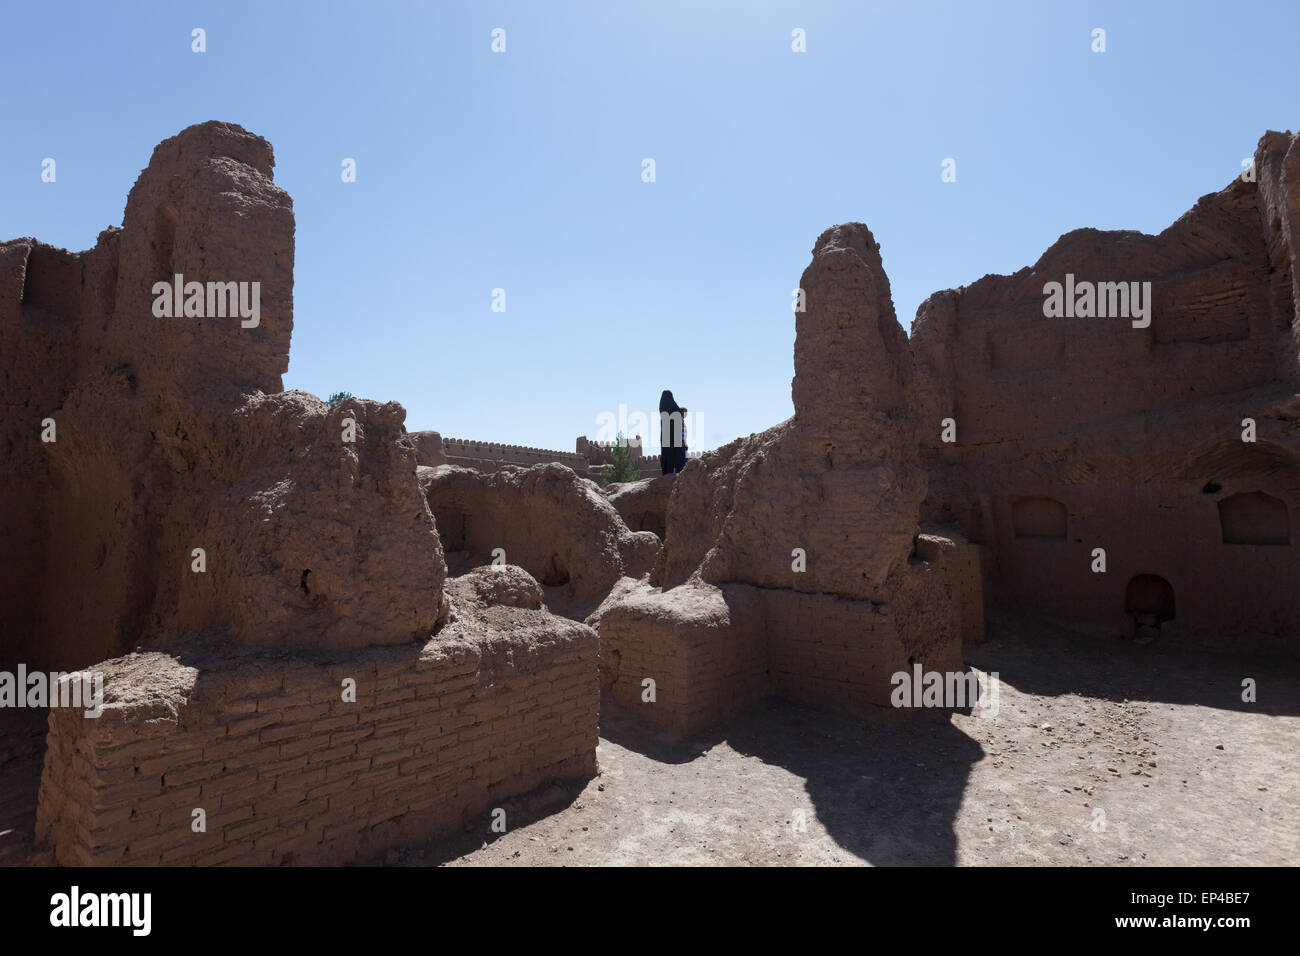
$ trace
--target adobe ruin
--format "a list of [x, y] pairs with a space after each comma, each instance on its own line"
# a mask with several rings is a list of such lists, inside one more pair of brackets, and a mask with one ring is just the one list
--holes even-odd
[[[52, 709], [35, 835], [64, 863], [262, 863], [352, 860], [438, 833], [544, 781], [594, 773], [598, 695], [596, 633], [499, 588], [449, 582], [442, 544], [416, 474], [416, 453], [399, 406], [351, 398], [333, 408], [307, 393], [281, 391], [292, 328], [293, 212], [289, 197], [274, 184], [271, 146], [238, 126], [212, 122], [189, 128], [158, 146], [129, 196], [122, 229], [106, 229], [93, 251], [71, 254], [25, 238], [0, 245], [0, 322], [5, 331], [6, 442], [4, 601], [13, 614], [0, 654], [42, 668], [91, 668], [104, 674], [103, 716]], [[158, 319], [151, 310], [153, 284], [178, 274], [197, 282], [259, 282], [261, 321], [254, 327], [225, 316]]]
[[[910, 341], [897, 320], [877, 241], [863, 224], [836, 225], [819, 236], [801, 281], [806, 311], [797, 314], [792, 419], [693, 458], [679, 475], [659, 476], [655, 457], [642, 481], [601, 489], [591, 478], [592, 448], [560, 453], [406, 433], [402, 406], [350, 398], [335, 406], [282, 387], [292, 329], [293, 212], [265, 140], [229, 123], [202, 123], [160, 144], [129, 196], [122, 227], [105, 230], [92, 250], [73, 254], [26, 238], [0, 244], [6, 459], [0, 586], [11, 615], [0, 656], [44, 669], [92, 668], [104, 674], [104, 716], [52, 709], [36, 830], [62, 863], [342, 863], [433, 838], [546, 781], [594, 774], [601, 692], [652, 724], [689, 734], [771, 694], [857, 715], [890, 714], [893, 673], [963, 670], [962, 646], [980, 640], [995, 608], [1019, 606], [1095, 628], [1098, 637], [1221, 641], [1296, 650], [1297, 601], [1285, 586], [1296, 562], [1290, 516], [1300, 501], [1296, 346], [1300, 323], [1293, 231], [1300, 213], [1300, 151], [1292, 134], [1266, 133], [1256, 153], [1257, 181], [1234, 180], [1158, 236], [1081, 229], [1061, 238], [1033, 267], [933, 295], [920, 307]], [[178, 274], [197, 282], [260, 282], [260, 321], [247, 327], [236, 317], [155, 318], [151, 288]], [[1083, 282], [1151, 282], [1151, 322], [1044, 316], [1045, 285], [1069, 275]]]
[[[1102, 634], [1177, 636], [1242, 648], [1295, 649], [1300, 603], [1289, 583], [1300, 568], [1290, 521], [1300, 501], [1297, 419], [1297, 277], [1294, 233], [1300, 211], [1300, 152], [1294, 134], [1269, 132], [1260, 140], [1254, 159], [1255, 180], [1241, 176], [1197, 204], [1159, 236], [1080, 229], [1062, 237], [1031, 267], [931, 296], [919, 309], [911, 343], [916, 360], [918, 440], [931, 481], [924, 519], [951, 524], [992, 551], [990, 586], [996, 603], [1018, 605], [1095, 627]], [[1123, 318], [1045, 318], [1045, 285], [1069, 273], [1082, 282], [1149, 281], [1152, 307], [1146, 325]], [[954, 426], [956, 441], [943, 441], [944, 419]], [[1093, 571], [1097, 549], [1104, 551], [1105, 572]]]

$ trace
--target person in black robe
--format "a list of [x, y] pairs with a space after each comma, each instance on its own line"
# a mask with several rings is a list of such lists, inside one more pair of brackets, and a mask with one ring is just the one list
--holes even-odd
[[678, 473], [684, 468], [686, 461], [685, 418], [688, 409], [677, 404], [674, 399], [671, 390], [664, 390], [661, 396], [659, 408], [661, 421], [661, 469], [663, 474]]

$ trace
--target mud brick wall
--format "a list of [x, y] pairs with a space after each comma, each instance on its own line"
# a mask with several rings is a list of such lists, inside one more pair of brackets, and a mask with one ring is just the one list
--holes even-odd
[[889, 705], [890, 677], [899, 658], [899, 642], [889, 610], [865, 601], [845, 600], [830, 596], [781, 591], [765, 595], [771, 675], [776, 694], [841, 712], [858, 712]]
[[[779, 695], [838, 712], [860, 716], [891, 708], [892, 674], [916, 660], [927, 670], [962, 671], [962, 639], [982, 640], [984, 628], [982, 585], [984, 549], [955, 537], [921, 533], [912, 559], [891, 574], [889, 589], [895, 598], [890, 604], [733, 583], [712, 589], [691, 585], [627, 598], [601, 617], [602, 680], [612, 697], [644, 720], [680, 735], [701, 730], [748, 704], [769, 695]], [[642, 680], [648, 676], [656, 681], [656, 702], [644, 702]]]
[[919, 533], [912, 558], [891, 573], [889, 589], [894, 598], [888, 603], [852, 600], [829, 595], [772, 590], [763, 591], [771, 676], [775, 693], [838, 712], [861, 716], [892, 708], [892, 674], [916, 661], [926, 670], [963, 671], [962, 641], [983, 639], [982, 549], [956, 537]]
[[[547, 627], [475, 636], [449, 629], [422, 646], [379, 648], [326, 659], [219, 650], [193, 641], [104, 663], [106, 712], [97, 720], [69, 710], [52, 710], [38, 812], [37, 840], [52, 845], [61, 864], [268, 864], [365, 862], [390, 848], [429, 841], [484, 813], [503, 800], [553, 780], [594, 774], [598, 708], [597, 635], [584, 625], [559, 620]], [[356, 703], [342, 701], [343, 679], [356, 680]], [[206, 833], [191, 829], [196, 807], [206, 812]]]
[[[720, 607], [707, 609], [710, 613], [662, 617], [636, 610], [602, 618], [601, 629], [603, 679], [612, 697], [646, 721], [677, 734], [691, 733], [720, 721], [724, 716], [771, 693], [767, 672], [767, 642], [759, 612], [756, 589], [742, 585], [727, 585], [715, 601]], [[644, 678], [655, 680], [655, 701], [651, 703], [642, 700]], [[650, 600], [662, 603], [670, 599], [662, 594]]]

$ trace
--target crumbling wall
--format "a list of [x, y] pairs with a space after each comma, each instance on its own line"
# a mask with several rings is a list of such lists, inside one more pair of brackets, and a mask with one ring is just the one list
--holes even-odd
[[[0, 552], [14, 612], [0, 656], [49, 669], [77, 668], [138, 647], [160, 646], [203, 628], [222, 628], [241, 644], [353, 647], [408, 640], [431, 632], [442, 615], [441, 590], [445, 569], [435, 527], [414, 479], [415, 454], [403, 435], [401, 406], [354, 400], [332, 411], [306, 393], [281, 393], [292, 328], [293, 213], [290, 197], [273, 182], [273, 153], [267, 141], [231, 124], [205, 122], [160, 144], [129, 195], [122, 229], [108, 229], [88, 253], [66, 253], [26, 239], [5, 244], [0, 254], [0, 324], [15, 347], [0, 358], [7, 404], [6, 529]], [[157, 283], [173, 289], [179, 274], [185, 309], [202, 314], [161, 315]], [[207, 283], [231, 283], [235, 297], [213, 294]], [[53, 422], [53, 441], [42, 441], [46, 419]], [[184, 292], [190, 282], [203, 283], [200, 295]]]
[[[428, 642], [330, 655], [236, 651], [196, 639], [103, 663], [106, 711], [97, 719], [69, 709], [53, 709], [38, 811], [37, 836], [66, 865], [261, 865], [366, 861], [390, 849], [429, 841], [479, 814], [485, 815], [500, 801], [551, 780], [590, 776], [595, 770], [598, 641], [590, 628], [537, 611], [498, 607], [476, 613]], [[203, 810], [205, 831], [195, 832], [195, 810]], [[345, 700], [346, 681], [355, 681], [355, 701]]]
[[443, 615], [442, 592], [446, 572], [438, 535], [415, 477], [415, 458], [400, 438], [404, 410], [397, 404], [350, 399], [332, 408], [307, 393], [291, 392], [270, 396], [255, 394], [236, 407], [222, 445], [233, 450], [223, 489], [190, 531], [192, 543], [207, 548], [207, 573], [171, 575], [159, 590], [160, 603], [176, 612], [160, 617], [161, 634], [184, 634], [210, 627], [222, 627], [239, 645], [338, 648], [404, 643], [430, 635]]
[[979, 551], [962, 540], [925, 533], [917, 537], [916, 550], [908, 561], [894, 569], [888, 582], [892, 597], [888, 603], [852, 600], [833, 595], [762, 591], [774, 691], [781, 695], [842, 712], [863, 715], [891, 708], [892, 678], [896, 672], [909, 670], [918, 661], [926, 671], [957, 672], [963, 670], [961, 650], [965, 642], [981, 642], [984, 629]]
[[[106, 316], [112, 311], [116, 282], [119, 230], [110, 229], [102, 233], [94, 250], [73, 254], [27, 238], [0, 243], [0, 333], [6, 346], [0, 356], [0, 453], [0, 494], [5, 504], [0, 510], [0, 606], [5, 607], [5, 627], [0, 633], [0, 660], [42, 663], [49, 660], [39, 636], [51, 524], [68, 503], [51, 500], [52, 477], [46, 439], [56, 440], [66, 421], [55, 413], [78, 376], [85, 316]], [[115, 645], [111, 640], [73, 633], [62, 638], [71, 643], [84, 642], [85, 650], [70, 659], [87, 663]], [[69, 600], [74, 589], [64, 586], [60, 599]]]
[[666, 531], [666, 514], [676, 475], [672, 473], [636, 481], [610, 484], [603, 491], [619, 513], [630, 530], [652, 532], [662, 539]]
[[421, 466], [436, 467], [447, 462], [447, 458], [442, 437], [437, 431], [424, 431], [408, 433], [408, 437], [416, 452], [417, 464]]
[[1293, 391], [1300, 391], [1300, 286], [1300, 265], [1297, 260], [1297, 241], [1300, 231], [1300, 136], [1270, 131], [1260, 139], [1254, 159], [1257, 184], [1255, 196], [1266, 247], [1265, 255], [1270, 268], [1268, 290], [1271, 313], [1280, 329], [1289, 331], [1277, 353], [1279, 379], [1288, 384]]
[[[595, 632], [542, 609], [539, 585], [522, 570], [449, 583], [441, 542], [417, 475], [417, 448], [437, 443], [405, 433], [402, 406], [351, 398], [331, 408], [311, 394], [280, 391], [292, 325], [293, 217], [289, 197], [273, 183], [270, 144], [234, 125], [207, 122], [162, 143], [130, 195], [122, 230], [107, 230], [90, 253], [66, 253], [25, 239], [0, 245], [0, 324], [25, 344], [0, 360], [9, 406], [3, 435], [13, 453], [4, 475], [6, 499], [30, 508], [30, 517], [7, 517], [0, 566], [15, 569], [15, 624], [0, 651], [38, 669], [90, 667], [105, 674], [106, 712], [99, 718], [53, 709], [38, 812], [38, 839], [53, 845], [62, 862], [203, 863], [338, 862], [435, 836], [497, 800], [551, 779], [594, 771], [598, 682]], [[212, 286], [186, 289], [189, 283], [227, 283], [249, 314], [213, 311]], [[184, 290], [185, 314], [168, 316], [156, 297], [177, 286]], [[648, 566], [651, 557], [625, 529], [616, 544]], [[41, 442], [42, 418], [53, 418], [58, 438]], [[207, 813], [209, 828], [192, 827], [195, 808]]]
[[[1269, 307], [1269, 269], [1259, 228], [1254, 185], [1237, 181], [1220, 193], [1206, 197], [1160, 236], [1081, 229], [1061, 237], [1034, 265], [1009, 276], [988, 276], [955, 293], [945, 292], [919, 309], [912, 342], [918, 365], [943, 384], [928, 407], [918, 402], [919, 437], [927, 448], [941, 444], [941, 419], [953, 416], [962, 447], [1012, 440], [1033, 441], [1082, 428], [1099, 420], [1116, 420], [1213, 395], [1248, 389], [1274, 380], [1279, 331], [1290, 326]], [[1074, 283], [1151, 282], [1150, 325], [1135, 328], [1136, 317], [1044, 317], [1045, 283], [1065, 283], [1068, 275]]]
[[495, 550], [504, 550], [504, 561], [524, 568], [544, 585], [556, 589], [559, 600], [580, 603], [599, 601], [623, 575], [635, 577], [648, 572], [660, 545], [654, 534], [631, 532], [594, 483], [560, 464], [540, 464], [528, 469], [509, 467], [490, 475], [452, 465], [420, 470], [420, 479], [428, 504], [447, 541], [447, 551], [471, 551], [478, 564], [493, 562]]
[[[666, 540], [655, 575], [666, 587], [680, 584], [698, 567], [704, 580], [745, 582], [760, 587], [833, 594], [863, 600], [884, 600], [889, 572], [909, 556], [927, 483], [912, 438], [905, 391], [911, 364], [906, 337], [895, 318], [877, 244], [864, 225], [851, 224], [828, 229], [816, 242], [812, 261], [801, 279], [807, 311], [798, 313], [793, 390], [797, 414], [786, 423], [701, 456], [678, 476], [668, 515]], [[802, 572], [792, 570], [794, 549], [801, 549], [806, 559]]]
[[919, 534], [913, 556], [893, 572], [889, 585], [893, 598], [887, 603], [733, 583], [710, 585], [694, 577], [676, 588], [661, 591], [644, 582], [632, 588], [599, 614], [602, 682], [613, 698], [649, 722], [679, 734], [695, 732], [764, 697], [777, 695], [848, 714], [867, 716], [892, 708], [893, 675], [920, 661], [926, 670], [959, 672], [964, 668], [960, 653], [964, 641], [982, 641], [984, 628], [983, 549], [938, 534]]

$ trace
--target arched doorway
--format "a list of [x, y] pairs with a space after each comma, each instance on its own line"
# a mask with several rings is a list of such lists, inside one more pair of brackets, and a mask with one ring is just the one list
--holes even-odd
[[1133, 619], [1135, 640], [1140, 643], [1148, 643], [1160, 635], [1166, 629], [1162, 626], [1176, 617], [1176, 602], [1174, 590], [1165, 578], [1152, 574], [1141, 574], [1132, 578], [1128, 584], [1125, 597], [1125, 613]]
[[1165, 578], [1151, 574], [1140, 574], [1131, 579], [1126, 589], [1125, 608], [1127, 614], [1144, 615], [1154, 614], [1159, 622], [1175, 619], [1176, 613], [1176, 602], [1173, 588]]

